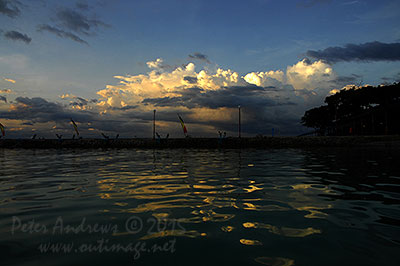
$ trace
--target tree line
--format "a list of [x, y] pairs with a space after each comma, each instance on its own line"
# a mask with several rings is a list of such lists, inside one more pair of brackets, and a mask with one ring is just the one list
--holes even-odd
[[400, 82], [390, 85], [368, 86], [347, 88], [325, 98], [326, 105], [307, 110], [301, 119], [301, 123], [307, 127], [314, 128], [314, 133], [318, 135], [377, 135], [400, 134]]

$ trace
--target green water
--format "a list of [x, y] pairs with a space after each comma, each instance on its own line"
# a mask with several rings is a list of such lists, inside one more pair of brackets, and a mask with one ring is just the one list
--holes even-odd
[[308, 150], [282, 149], [268, 150], [19, 150], [0, 150], [0, 243], [1, 265], [275, 265], [399, 265], [400, 257], [400, 151], [379, 149], [330, 149]]

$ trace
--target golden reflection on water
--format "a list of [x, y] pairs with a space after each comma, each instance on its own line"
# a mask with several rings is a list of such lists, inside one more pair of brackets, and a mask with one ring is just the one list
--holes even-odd
[[244, 245], [248, 245], [253, 246], [258, 245], [262, 245], [262, 242], [261, 242], [257, 240], [244, 239], [240, 239], [240, 243]]
[[222, 226], [221, 229], [222, 231], [227, 232], [231, 232], [235, 229], [234, 228], [233, 226]]
[[294, 265], [294, 260], [286, 258], [278, 257], [259, 257], [255, 259], [255, 261], [261, 264], [271, 266], [289, 266]]
[[321, 230], [310, 227], [304, 229], [285, 227], [279, 227], [268, 224], [247, 222], [248, 223], [243, 223], [243, 227], [248, 228], [255, 228], [266, 229], [271, 233], [288, 237], [303, 237], [314, 234], [318, 234], [321, 233]]
[[[97, 182], [99, 197], [105, 200], [114, 200], [115, 211], [139, 214], [149, 212], [156, 218], [164, 221], [174, 220], [180, 223], [195, 224], [210, 222], [218, 223], [232, 220], [235, 216], [233, 209], [244, 211], [269, 212], [285, 212], [293, 210], [306, 211], [305, 218], [320, 218], [325, 219], [328, 215], [322, 211], [333, 207], [317, 195], [333, 192], [323, 185], [303, 184], [301, 179], [294, 178], [290, 180], [291, 184], [280, 183], [279, 176], [271, 179], [258, 179], [256, 175], [250, 179], [244, 179], [238, 176], [223, 177], [208, 175], [210, 171], [209, 166], [202, 165], [200, 168], [192, 169], [186, 167], [171, 174], [165, 174], [165, 169], [141, 169], [137, 172], [122, 171], [118, 174], [106, 169], [99, 171], [99, 178]], [[270, 233], [287, 237], [295, 237], [300, 238], [315, 234], [320, 234], [321, 230], [310, 227], [304, 228], [281, 227], [268, 224], [247, 222], [242, 224], [244, 228], [266, 229]], [[166, 230], [145, 235], [141, 240], [173, 236], [194, 238], [208, 235], [206, 233], [202, 233], [195, 230]], [[278, 258], [260, 257], [257, 262], [268, 265], [293, 265], [293, 260]], [[262, 241], [243, 238], [239, 242], [244, 245], [253, 246], [262, 245]], [[227, 233], [232, 232], [235, 228], [229, 224], [218, 228]], [[253, 169], [258, 169], [250, 162], [247, 166]], [[131, 199], [135, 199], [133, 206]]]
[[316, 197], [320, 194], [332, 194], [332, 190], [325, 186], [319, 187], [315, 187], [309, 184], [299, 184], [291, 186], [295, 191], [288, 194], [289, 199], [294, 199], [294, 201], [290, 200], [288, 201], [288, 205], [295, 209], [299, 211], [306, 211], [309, 213], [304, 216], [306, 218], [315, 218], [324, 219], [329, 216], [321, 210], [330, 209], [334, 206]]

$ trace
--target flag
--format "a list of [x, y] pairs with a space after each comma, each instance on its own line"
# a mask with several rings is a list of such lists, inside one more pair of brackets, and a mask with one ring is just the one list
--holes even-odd
[[5, 131], [4, 127], [0, 122], [0, 129], [3, 137], [4, 135], [5, 137]]
[[79, 136], [79, 132], [76, 124], [72, 119], [71, 117], [71, 121], [78, 136]]
[[184, 135], [187, 136], [187, 129], [182, 118], [181, 118], [179, 114], [178, 115], [179, 119], [183, 130], [184, 131]]

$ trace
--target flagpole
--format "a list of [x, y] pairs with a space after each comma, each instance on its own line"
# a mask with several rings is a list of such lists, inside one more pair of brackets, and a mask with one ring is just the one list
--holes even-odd
[[153, 113], [154, 111], [153, 116], [153, 140], [155, 140], [155, 119], [156, 111], [155, 109], [154, 109]]
[[238, 115], [239, 113], [238, 120], [238, 128], [239, 138], [241, 138], [241, 107], [239, 104], [238, 109]]

